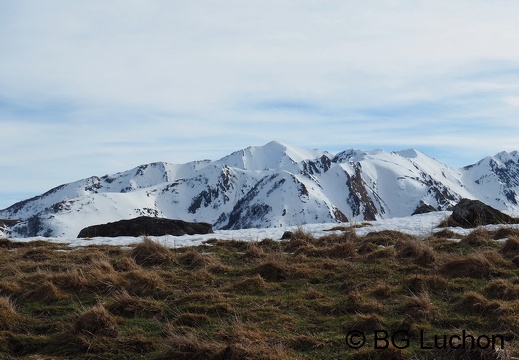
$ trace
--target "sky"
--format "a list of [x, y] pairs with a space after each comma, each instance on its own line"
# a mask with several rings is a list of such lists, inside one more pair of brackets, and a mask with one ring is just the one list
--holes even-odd
[[0, 209], [64, 183], [126, 170], [145, 163], [160, 161], [178, 163], [206, 159], [215, 160], [247, 146], [262, 145], [274, 140], [304, 148], [336, 153], [350, 148], [396, 150], [415, 148], [453, 167], [466, 166], [501, 151], [519, 151], [519, 2], [510, 0], [322, 0], [219, 0], [97, 0], [81, 1], [59, 0], [0, 0]]

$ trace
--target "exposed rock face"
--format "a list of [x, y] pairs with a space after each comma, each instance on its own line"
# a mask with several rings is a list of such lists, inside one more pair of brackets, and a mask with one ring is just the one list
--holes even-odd
[[414, 215], [424, 214], [437, 211], [437, 209], [432, 206], [424, 203], [417, 207], [417, 209], [411, 214]]
[[452, 215], [451, 216], [451, 220], [463, 227], [476, 227], [481, 225], [496, 224], [506, 224], [517, 223], [519, 219], [515, 219], [508, 215], [478, 200], [462, 199], [458, 204], [454, 206]]
[[200, 222], [187, 222], [179, 220], [141, 216], [141, 217], [104, 224], [90, 226], [83, 229], [79, 233], [78, 238], [99, 236], [104, 237], [131, 236], [137, 237], [144, 235], [158, 236], [169, 235], [179, 236], [183, 235], [204, 234], [213, 233], [211, 224]]

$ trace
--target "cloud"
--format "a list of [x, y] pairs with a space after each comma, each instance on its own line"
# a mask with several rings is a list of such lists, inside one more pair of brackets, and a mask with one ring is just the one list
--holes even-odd
[[92, 175], [120, 171], [150, 161], [182, 162], [204, 158], [216, 159], [245, 146], [260, 145], [274, 139], [304, 147], [338, 151], [348, 148], [428, 149], [441, 160], [468, 163], [501, 150], [513, 150], [517, 143], [519, 91], [518, 2], [502, 0], [497, 4], [481, 0], [439, 1], [410, 0], [388, 1], [258, 1], [227, 0], [222, 2], [201, 1], [129, 0], [74, 2], [62, 0], [19, 0], [0, 2], [0, 125], [3, 135], [0, 152], [10, 155], [0, 158], [0, 208], [15, 193], [37, 193], [64, 182]]

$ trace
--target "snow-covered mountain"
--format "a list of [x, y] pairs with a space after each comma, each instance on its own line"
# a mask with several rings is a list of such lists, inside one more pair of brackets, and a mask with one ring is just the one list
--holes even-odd
[[518, 211], [519, 207], [517, 192], [519, 188], [519, 154], [503, 152], [461, 169], [451, 168], [416, 150], [407, 150], [395, 152], [347, 150], [334, 155], [324, 151], [303, 149], [278, 142], [271, 142], [263, 146], [246, 148], [215, 161], [205, 160], [183, 164], [151, 163], [123, 172], [101, 177], [96, 176], [59, 186], [39, 196], [19, 202], [0, 212], [0, 219], [18, 219], [22, 221], [9, 229], [11, 236], [76, 236], [82, 228], [91, 225], [146, 215], [212, 223], [215, 229], [233, 229], [292, 226], [313, 223], [374, 220], [411, 215], [420, 205], [427, 204], [439, 210], [446, 210], [463, 198], [478, 199], [501, 210]]

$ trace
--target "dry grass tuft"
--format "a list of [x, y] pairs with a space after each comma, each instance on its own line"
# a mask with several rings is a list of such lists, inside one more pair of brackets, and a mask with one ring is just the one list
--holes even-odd
[[423, 292], [419, 294], [412, 296], [406, 296], [404, 304], [402, 309], [403, 313], [415, 319], [424, 319], [428, 320], [432, 319], [438, 315], [439, 311], [438, 307], [433, 304], [431, 298], [427, 292]]
[[504, 243], [503, 247], [501, 249], [501, 253], [508, 258], [512, 258], [518, 255], [519, 255], [519, 237], [517, 237], [513, 236], [513, 237], [508, 238]]
[[212, 254], [204, 254], [199, 251], [195, 250], [189, 250], [183, 254], [178, 257], [178, 261], [182, 264], [191, 268], [212, 267], [217, 267], [222, 265], [217, 258]]
[[16, 295], [20, 294], [23, 290], [21, 284], [20, 286], [20, 281], [10, 280], [3, 280], [1, 281], [0, 282], [0, 296], [9, 296]]
[[283, 262], [277, 259], [273, 258], [263, 262], [258, 266], [252, 270], [252, 274], [258, 274], [263, 279], [270, 281], [283, 281], [288, 279], [292, 270]]
[[79, 334], [92, 336], [97, 335], [95, 336], [117, 337], [118, 333], [117, 328], [117, 323], [115, 319], [106, 309], [103, 305], [99, 304], [81, 313], [75, 320], [72, 325], [74, 334]]
[[425, 293], [440, 293], [444, 292], [448, 289], [449, 285], [448, 281], [444, 278], [440, 276], [436, 275], [415, 275], [406, 280], [405, 285], [411, 294]]
[[265, 250], [261, 247], [255, 242], [252, 242], [248, 244], [247, 250], [244, 255], [245, 258], [261, 258], [265, 256], [266, 255]]
[[447, 261], [439, 270], [441, 274], [450, 277], [458, 277], [481, 278], [488, 278], [494, 273], [494, 265], [482, 254], [473, 254], [468, 256], [460, 256]]
[[201, 338], [191, 333], [183, 334], [177, 334], [173, 333], [168, 336], [165, 344], [165, 348], [159, 356], [158, 359], [163, 360], [175, 359], [180, 360], [212, 360], [233, 359], [229, 357], [223, 357], [222, 354], [225, 349], [223, 344], [210, 340]]
[[179, 315], [178, 316], [175, 320], [175, 324], [181, 326], [194, 327], [198, 327], [206, 325], [210, 323], [211, 319], [208, 315], [204, 314], [192, 313], [187, 312], [189, 313], [183, 313]]
[[356, 254], [356, 245], [350, 241], [341, 243], [335, 244], [324, 249], [323, 250], [323, 255], [332, 258], [353, 258]]
[[173, 255], [170, 249], [163, 245], [153, 240], [148, 237], [144, 237], [142, 242], [140, 243], [131, 251], [130, 256], [138, 265], [145, 266], [159, 266], [169, 264], [173, 262]]
[[18, 324], [22, 317], [17, 312], [13, 303], [9, 297], [0, 296], [0, 330], [9, 330]]
[[57, 301], [64, 298], [66, 295], [55, 285], [50, 281], [46, 281], [33, 288], [29, 289], [21, 296], [27, 300], [38, 300], [44, 302], [44, 303]]
[[160, 276], [158, 272], [154, 271], [148, 271], [141, 269], [130, 271], [121, 274], [123, 281], [122, 287], [129, 293], [133, 295], [141, 296], [145, 296], [157, 294], [165, 291], [167, 287], [164, 279]]
[[455, 305], [457, 309], [461, 312], [469, 313], [469, 314], [481, 316], [486, 315], [494, 315], [502, 313], [502, 308], [500, 303], [496, 301], [489, 300], [483, 295], [473, 291], [469, 291], [464, 293], [461, 299]]
[[492, 243], [493, 241], [489, 231], [483, 228], [476, 228], [467, 235], [461, 239], [460, 244], [465, 244], [470, 246], [479, 247], [488, 245]]
[[115, 271], [122, 272], [130, 271], [139, 269], [140, 267], [135, 261], [133, 258], [129, 257], [125, 257], [117, 259], [116, 259], [111, 262], [111, 264]]
[[408, 258], [412, 259], [414, 263], [419, 265], [426, 266], [430, 266], [435, 263], [436, 259], [436, 255], [434, 250], [428, 245], [421, 240], [414, 239], [412, 240], [406, 240], [398, 241], [395, 246], [398, 252], [398, 255], [403, 258]]
[[385, 246], [396, 245], [397, 242], [406, 240], [408, 241], [416, 239], [412, 236], [407, 234], [392, 230], [382, 230], [384, 231], [371, 232], [360, 238], [364, 241], [370, 242], [377, 245], [381, 245]]
[[394, 346], [390, 344], [389, 346], [383, 349], [376, 349], [372, 347], [365, 347], [352, 353], [353, 354], [347, 358], [350, 360], [369, 360], [373, 359], [382, 360], [394, 360], [413, 359], [409, 351], [404, 349], [399, 349]]
[[461, 237], [460, 235], [456, 233], [451, 230], [447, 229], [442, 229], [442, 230], [434, 232], [432, 236], [436, 238], [445, 239], [456, 239]]
[[254, 294], [263, 293], [269, 288], [269, 284], [258, 274], [255, 276], [249, 277], [236, 282], [231, 286], [231, 289], [237, 292], [242, 293], [247, 293]]
[[314, 236], [309, 232], [302, 229], [303, 228], [297, 228], [292, 234], [290, 240], [300, 240], [308, 242], [312, 242], [316, 240]]
[[146, 299], [131, 295], [126, 291], [122, 291], [113, 296], [111, 301], [106, 306], [107, 310], [112, 314], [132, 318], [138, 316], [148, 318], [163, 318], [166, 311], [166, 307], [164, 303], [151, 299]]
[[496, 231], [493, 237], [495, 239], [501, 239], [515, 237], [519, 237], [519, 228], [503, 227]]
[[384, 318], [378, 314], [374, 313], [368, 314], [354, 314], [352, 322], [352, 329], [356, 329], [364, 331], [371, 331], [381, 329], [383, 329]]
[[382, 300], [390, 298], [395, 291], [392, 287], [386, 284], [379, 284], [371, 291], [371, 295], [375, 298], [379, 300]]
[[519, 299], [519, 286], [515, 285], [504, 279], [495, 279], [490, 282], [485, 288], [484, 290], [486, 294], [489, 298], [499, 300], [510, 301]]
[[46, 261], [52, 258], [54, 254], [55, 253], [51, 250], [46, 248], [33, 248], [35, 249], [30, 249], [25, 252], [22, 257], [22, 259], [37, 262], [41, 262]]
[[394, 246], [388, 246], [386, 247], [382, 246], [377, 246], [373, 244], [371, 245], [376, 246], [375, 250], [364, 255], [365, 259], [369, 260], [382, 259], [392, 258], [397, 256], [397, 251]]
[[299, 351], [305, 352], [310, 351], [316, 349], [321, 349], [325, 347], [326, 344], [312, 336], [306, 335], [298, 335], [293, 337], [293, 338], [289, 340], [289, 346], [293, 349]]

